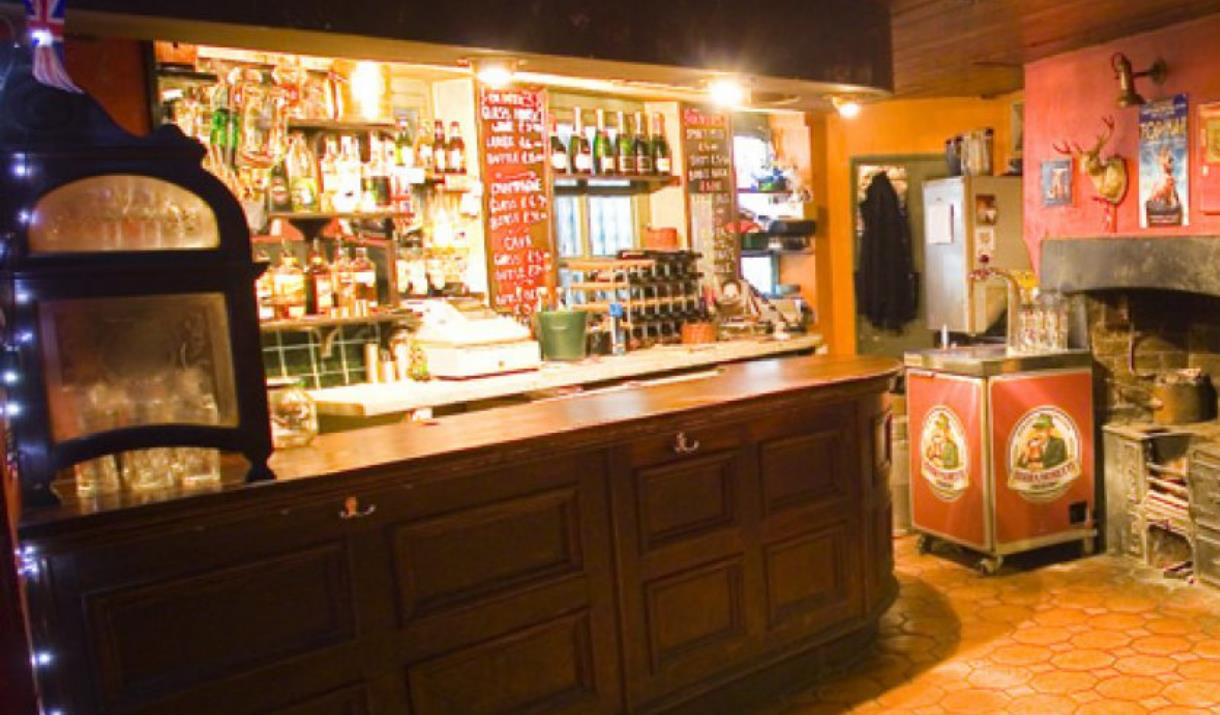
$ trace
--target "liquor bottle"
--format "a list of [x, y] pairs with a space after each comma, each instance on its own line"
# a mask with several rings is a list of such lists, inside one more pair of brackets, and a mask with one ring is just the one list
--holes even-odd
[[615, 174], [615, 153], [605, 127], [605, 114], [603, 109], [599, 108], [596, 111], [596, 131], [593, 144], [593, 151], [595, 167], [595, 172], [599, 174]]
[[374, 134], [369, 136], [370, 150], [370, 159], [363, 167], [364, 173], [362, 184], [362, 209], [366, 211], [376, 211], [386, 208], [389, 204], [390, 195], [389, 182], [389, 171], [390, 167], [386, 162], [386, 148], [392, 146], [388, 139], [383, 140], [379, 135]]
[[275, 164], [271, 169], [268, 194], [269, 210], [273, 212], [290, 212], [292, 208], [292, 197], [285, 162], [281, 161]]
[[434, 152], [431, 135], [421, 126], [421, 130], [417, 132], [415, 139], [415, 153], [418, 166], [426, 172], [431, 172], [435, 171]]
[[449, 131], [450, 137], [447, 147], [448, 153], [447, 166], [450, 173], [458, 174], [462, 174], [466, 173], [466, 165], [465, 146], [464, 141], [461, 136], [460, 127], [457, 121], [451, 121]]
[[652, 150], [643, 120], [641, 112], [635, 112], [635, 119], [636, 133], [634, 145], [634, 151], [636, 166], [636, 173], [643, 175], [652, 174], [654, 169]]
[[334, 197], [337, 193], [339, 188], [338, 157], [338, 143], [334, 137], [327, 137], [324, 146], [324, 154], [320, 162], [320, 174], [321, 184], [320, 209], [325, 212], [335, 211], [334, 204]]
[[362, 173], [363, 165], [360, 159], [355, 137], [349, 136], [342, 136], [340, 146], [341, 148], [336, 163], [336, 190], [332, 195], [333, 210], [342, 213], [351, 213], [357, 211], [360, 204], [362, 189]]
[[326, 258], [319, 239], [314, 238], [308, 257], [308, 264], [305, 270], [306, 278], [306, 314], [323, 316], [330, 315], [334, 308], [334, 294], [333, 277], [330, 266]]
[[672, 161], [670, 148], [665, 136], [664, 125], [664, 116], [658, 112], [654, 117], [654, 122], [652, 143], [653, 171], [660, 175], [668, 175], [672, 173]]
[[439, 174], [448, 173], [449, 171], [446, 139], [445, 138], [443, 121], [438, 119], [434, 121], [433, 142], [433, 162], [435, 172]]
[[415, 150], [408, 119], [404, 116], [398, 119], [394, 145], [394, 164], [399, 167], [412, 168], [415, 164]]
[[[261, 274], [256, 281], [256, 298], [258, 309], [259, 321], [267, 321], [275, 319], [276, 312], [274, 294], [273, 271], [270, 267]], [[270, 257], [264, 250], [260, 249], [253, 255], [256, 263], [270, 264]]]
[[375, 266], [369, 257], [367, 248], [362, 246], [357, 248], [355, 257], [352, 261], [350, 268], [353, 275], [353, 283], [355, 294], [356, 315], [365, 316], [376, 310], [378, 304], [378, 292], [376, 272]]
[[584, 134], [582, 114], [581, 108], [575, 108], [574, 113], [574, 129], [568, 145], [569, 161], [573, 173], [584, 174], [589, 174], [593, 172], [593, 155], [588, 141]]
[[334, 293], [335, 313], [340, 317], [355, 317], [355, 294], [354, 275], [352, 271], [352, 260], [349, 248], [339, 247], [336, 251], [336, 256], [332, 268]]
[[558, 134], [556, 118], [552, 115], [550, 119], [550, 160], [553, 171], [562, 174], [571, 173], [572, 169], [569, 163], [569, 159], [567, 149]]
[[290, 139], [286, 160], [290, 183], [292, 211], [310, 212], [319, 210], [317, 167], [313, 154], [309, 149], [302, 134], [294, 133]]
[[618, 130], [615, 141], [615, 151], [617, 162], [617, 169], [620, 174], [631, 175], [636, 173], [636, 165], [634, 153], [634, 138], [628, 126], [624, 113], [620, 110], [617, 114]]
[[305, 274], [286, 244], [281, 253], [281, 260], [273, 276], [273, 286], [276, 308], [276, 317], [280, 319], [299, 319], [305, 315], [306, 307], [306, 297]]

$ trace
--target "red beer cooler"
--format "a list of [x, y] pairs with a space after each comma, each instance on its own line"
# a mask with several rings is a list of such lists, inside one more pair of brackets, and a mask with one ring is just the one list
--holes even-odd
[[998, 569], [1006, 555], [1071, 541], [1081, 541], [1086, 552], [1092, 552], [1095, 535], [1092, 382], [1091, 361], [1087, 352], [1079, 351], [1042, 356], [1006, 357], [996, 350], [964, 349], [907, 354], [906, 358], [912, 522], [925, 550], [933, 539], [944, 539], [984, 554], [978, 567], [988, 574]]

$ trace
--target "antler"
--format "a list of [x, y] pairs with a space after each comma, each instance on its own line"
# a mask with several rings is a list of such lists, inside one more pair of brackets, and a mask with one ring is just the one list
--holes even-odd
[[1073, 155], [1073, 152], [1069, 143], [1065, 142], [1063, 143], [1056, 143], [1052, 144], [1053, 150], [1060, 154], [1067, 155]]
[[1102, 117], [1102, 121], [1106, 128], [1097, 138], [1097, 142], [1094, 149], [1089, 153], [1098, 154], [1113, 135], [1115, 127], [1115, 121], [1113, 116]]

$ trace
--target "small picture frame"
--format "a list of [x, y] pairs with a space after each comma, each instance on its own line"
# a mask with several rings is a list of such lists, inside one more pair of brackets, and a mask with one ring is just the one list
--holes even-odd
[[1069, 158], [1045, 160], [1040, 163], [1040, 182], [1042, 205], [1048, 207], [1069, 206], [1073, 204], [1074, 182], [1073, 160]]

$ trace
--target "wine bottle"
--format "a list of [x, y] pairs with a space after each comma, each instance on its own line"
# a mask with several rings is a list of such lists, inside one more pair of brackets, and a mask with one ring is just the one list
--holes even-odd
[[605, 111], [599, 107], [595, 112], [596, 116], [596, 131], [593, 144], [593, 152], [595, 168], [595, 173], [602, 174], [615, 174], [615, 154], [606, 130], [605, 121]]
[[433, 142], [433, 162], [435, 172], [441, 174], [449, 172], [447, 145], [445, 137], [443, 121], [438, 119], [434, 121]]
[[414, 141], [412, 137], [408, 120], [405, 116], [398, 119], [394, 145], [395, 165], [400, 167], [411, 168], [415, 165]]
[[636, 173], [634, 150], [634, 138], [628, 127], [623, 111], [618, 111], [617, 116], [618, 129], [615, 141], [615, 151], [617, 162], [617, 169], [620, 174], [631, 175]]
[[448, 157], [447, 164], [448, 168], [451, 173], [460, 174], [466, 173], [466, 168], [465, 145], [461, 136], [460, 127], [457, 121], [452, 121], [449, 128], [450, 136], [448, 145]]
[[569, 142], [569, 158], [573, 173], [584, 174], [589, 174], [593, 172], [593, 155], [588, 141], [584, 134], [582, 112], [577, 107], [574, 111], [574, 127], [573, 134]]
[[672, 166], [671, 151], [665, 136], [664, 125], [664, 116], [658, 112], [654, 117], [654, 125], [652, 142], [653, 169], [656, 174], [663, 175], [668, 175], [672, 173]]
[[643, 120], [641, 112], [635, 112], [635, 124], [637, 132], [635, 136], [634, 151], [636, 173], [642, 175], [653, 174], [653, 159], [652, 150]]
[[571, 173], [572, 169], [569, 163], [568, 151], [558, 134], [556, 118], [552, 115], [550, 119], [550, 160], [553, 171], [560, 174]]

